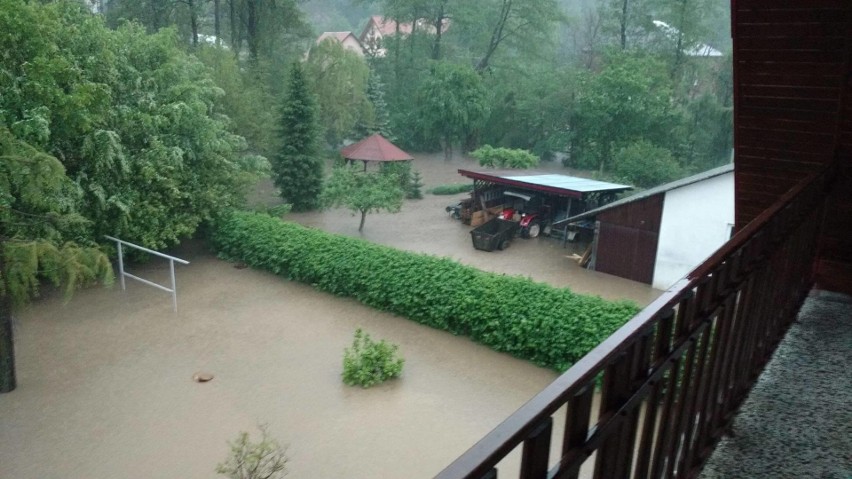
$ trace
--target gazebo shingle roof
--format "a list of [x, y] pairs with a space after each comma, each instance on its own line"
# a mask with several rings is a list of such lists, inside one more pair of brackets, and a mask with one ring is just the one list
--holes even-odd
[[350, 160], [387, 162], [413, 160], [413, 157], [393, 144], [378, 133], [376, 133], [358, 142], [343, 148], [341, 153], [345, 159]]

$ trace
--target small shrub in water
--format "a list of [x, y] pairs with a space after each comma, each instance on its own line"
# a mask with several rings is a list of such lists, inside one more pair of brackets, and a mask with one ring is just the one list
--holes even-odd
[[345, 384], [352, 386], [358, 385], [367, 388], [400, 375], [403, 367], [404, 359], [397, 356], [398, 346], [382, 340], [378, 342], [373, 341], [370, 336], [359, 328], [356, 330], [352, 347], [344, 349], [343, 372], [343, 380]]
[[287, 473], [286, 467], [287, 459], [284, 448], [274, 439], [269, 437], [267, 425], [260, 425], [261, 437], [259, 442], [255, 443], [251, 442], [247, 432], [241, 432], [235, 441], [229, 443], [230, 451], [228, 459], [216, 466], [216, 472], [231, 479], [279, 479], [284, 477]]

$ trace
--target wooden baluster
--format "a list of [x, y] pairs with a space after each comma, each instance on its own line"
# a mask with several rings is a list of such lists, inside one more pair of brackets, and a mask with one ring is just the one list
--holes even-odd
[[569, 471], [565, 477], [569, 479], [578, 479], [580, 467], [590, 454], [584, 448], [587, 439], [594, 392], [594, 383], [584, 387], [569, 400], [568, 404], [562, 451], [563, 460], [569, 461], [562, 468]]
[[523, 448], [520, 475], [520, 479], [546, 479], [547, 477], [552, 428], [552, 417], [548, 417], [536, 427], [523, 442]]
[[[628, 352], [622, 352], [606, 367], [604, 375], [598, 424], [601, 425], [609, 421], [618, 420], [613, 416], [623, 403], [626, 388], [629, 387], [630, 375], [630, 364], [628, 360], [633, 355]], [[619, 452], [620, 434], [623, 428], [619, 425], [612, 434], [605, 438], [602, 445], [597, 451], [594, 475], [595, 479], [608, 479], [617, 477], [617, 470], [622, 465], [618, 464]]]
[[[646, 405], [640, 442], [634, 476], [638, 479], [647, 477], [652, 458], [655, 432], [657, 428], [657, 414], [660, 407], [660, 396], [663, 382], [662, 378], [653, 384]], [[652, 366], [655, 371], [667, 365], [660, 361], [668, 355], [671, 349], [672, 326], [674, 321], [674, 310], [669, 310], [659, 321], [656, 330]]]

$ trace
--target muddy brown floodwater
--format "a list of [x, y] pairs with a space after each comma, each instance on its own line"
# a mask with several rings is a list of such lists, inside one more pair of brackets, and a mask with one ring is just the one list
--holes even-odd
[[[471, 342], [260, 271], [238, 269], [189, 244], [175, 253], [192, 263], [178, 268], [179, 313], [172, 313], [169, 295], [135, 282], [128, 282], [128, 290], [95, 288], [79, 292], [66, 304], [54, 293], [15, 314], [19, 388], [0, 397], [0, 479], [212, 478], [216, 464], [227, 457], [227, 441], [266, 422], [272, 435], [288, 446], [290, 478], [428, 478], [434, 475], [555, 378], [557, 374]], [[507, 252], [487, 253], [472, 250], [467, 227], [449, 219], [443, 209], [454, 197], [427, 197], [421, 201], [408, 201], [399, 215], [370, 215], [363, 238], [410, 250], [448, 256], [484, 269], [522, 275], [611, 298], [628, 298], [644, 304], [658, 293], [645, 286], [573, 267], [558, 242], [518, 240]], [[406, 361], [402, 378], [369, 390], [346, 387], [341, 383], [342, 352], [357, 327], [398, 344]], [[342, 211], [292, 215], [297, 222], [357, 237], [357, 219]], [[415, 162], [427, 186], [465, 181], [454, 172], [460, 166], [473, 166], [465, 160], [448, 164], [433, 156]], [[167, 282], [168, 265], [154, 261], [131, 271], [158, 282]], [[191, 381], [197, 371], [213, 373], [214, 380], [201, 384]], [[517, 470], [517, 452], [505, 460], [506, 471]], [[260, 191], [255, 201], [273, 201], [268, 192]]]
[[[485, 252], [473, 249], [470, 233], [471, 227], [451, 219], [444, 208], [466, 195], [438, 196], [424, 193], [430, 188], [442, 184], [471, 183], [470, 179], [458, 174], [457, 169], [481, 169], [472, 158], [458, 157], [447, 163], [440, 154], [416, 154], [412, 166], [422, 174], [424, 198], [419, 200], [406, 200], [400, 213], [395, 214], [381, 213], [368, 215], [363, 233], [358, 232], [359, 217], [354, 217], [350, 211], [342, 209], [288, 215], [286, 219], [308, 226], [402, 249], [453, 258], [458, 261], [487, 271], [524, 276], [556, 286], [567, 287], [577, 292], [597, 295], [609, 299], [629, 299], [644, 307], [662, 293], [647, 285], [622, 278], [581, 268], [570, 255], [584, 252], [571, 242], [564, 248], [561, 241], [544, 237], [533, 239], [516, 238], [506, 251]], [[274, 205], [280, 202], [270, 181], [261, 183], [252, 201], [257, 204]], [[537, 167], [539, 171], [585, 176], [583, 172], [566, 169], [556, 162], [549, 162]], [[369, 168], [374, 169], [378, 166], [371, 164]]]

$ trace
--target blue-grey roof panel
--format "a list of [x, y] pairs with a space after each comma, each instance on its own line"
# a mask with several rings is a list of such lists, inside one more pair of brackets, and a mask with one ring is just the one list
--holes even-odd
[[632, 188], [628, 185], [610, 183], [601, 181], [558, 174], [550, 174], [528, 175], [497, 174], [496, 176], [510, 180], [528, 183], [538, 185], [571, 190], [583, 193], [600, 191], [621, 190]]

